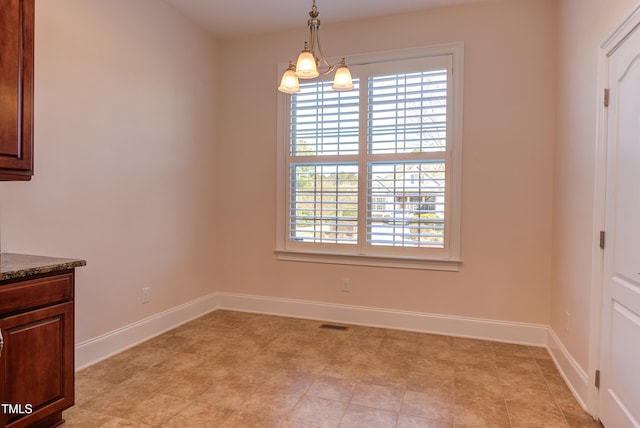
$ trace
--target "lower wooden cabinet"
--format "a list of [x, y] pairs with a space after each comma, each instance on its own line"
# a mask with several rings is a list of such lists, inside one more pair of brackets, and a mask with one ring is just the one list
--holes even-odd
[[74, 402], [74, 305], [73, 298], [74, 276], [72, 271], [64, 273], [0, 284], [0, 331], [3, 343], [0, 361], [0, 427], [14, 428], [23, 427], [51, 427], [62, 423], [62, 411], [72, 406]]

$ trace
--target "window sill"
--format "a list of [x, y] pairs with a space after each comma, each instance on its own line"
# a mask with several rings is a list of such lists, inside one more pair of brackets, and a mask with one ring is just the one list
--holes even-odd
[[322, 253], [299, 251], [288, 251], [276, 250], [275, 253], [278, 260], [321, 263], [351, 265], [394, 268], [447, 271], [451, 271], [455, 272], [459, 271], [462, 264], [462, 260], [442, 259], [434, 259], [399, 257], [358, 255], [333, 253]]

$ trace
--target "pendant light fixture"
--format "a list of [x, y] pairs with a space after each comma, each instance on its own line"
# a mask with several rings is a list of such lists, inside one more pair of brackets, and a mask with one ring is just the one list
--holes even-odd
[[[309, 40], [305, 42], [304, 47], [299, 55], [295, 66], [291, 61], [289, 66], [283, 75], [278, 90], [282, 92], [291, 94], [300, 92], [299, 79], [312, 79], [329, 74], [336, 70], [332, 88], [337, 91], [348, 91], [354, 88], [351, 75], [344, 58], [338, 63], [331, 65], [322, 51], [319, 38], [320, 19], [318, 19], [319, 13], [316, 4], [316, 0], [313, 0], [312, 10], [309, 13], [310, 18], [307, 23], [309, 30]], [[319, 68], [324, 66], [324, 70]]]

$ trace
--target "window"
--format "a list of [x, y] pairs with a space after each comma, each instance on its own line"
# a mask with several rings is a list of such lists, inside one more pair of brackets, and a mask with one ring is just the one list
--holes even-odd
[[460, 262], [460, 211], [462, 76], [462, 43], [350, 58], [350, 67], [354, 80], [355, 89], [346, 93], [331, 90], [331, 81], [301, 81], [301, 92], [293, 95], [279, 94], [278, 221], [277, 253], [279, 258], [323, 262], [457, 270]]

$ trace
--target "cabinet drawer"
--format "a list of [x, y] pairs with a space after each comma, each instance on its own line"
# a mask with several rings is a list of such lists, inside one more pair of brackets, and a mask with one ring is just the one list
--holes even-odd
[[8, 284], [0, 285], [0, 315], [5, 315], [14, 313], [55, 303], [67, 301], [71, 300], [73, 296], [73, 273], [62, 274]]

